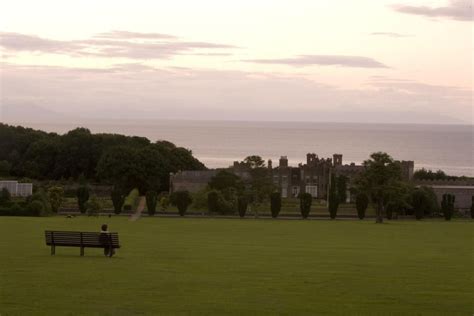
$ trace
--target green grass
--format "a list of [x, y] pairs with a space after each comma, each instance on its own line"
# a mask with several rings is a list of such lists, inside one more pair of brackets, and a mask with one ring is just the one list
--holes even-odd
[[[0, 221], [0, 315], [98, 314], [102, 315], [211, 314], [285, 314], [290, 315], [309, 314], [382, 315], [393, 314], [434, 315], [472, 315], [474, 298], [473, 287], [473, 221], [394, 221], [380, 226], [369, 221], [184, 219], [180, 218], [146, 218], [131, 223], [125, 217], [101, 218], [82, 217], [69, 219], [63, 217], [41, 218], [22, 218], [2, 217]], [[111, 230], [120, 233], [122, 247], [114, 258], [104, 258], [100, 249], [86, 249], [86, 257], [80, 257], [78, 248], [56, 248], [56, 256], [50, 256], [50, 249], [44, 245], [44, 229], [97, 231], [103, 222], [108, 222]]]

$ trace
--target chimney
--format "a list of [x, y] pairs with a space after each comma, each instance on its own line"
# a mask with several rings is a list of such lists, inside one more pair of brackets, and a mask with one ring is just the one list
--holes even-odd
[[342, 156], [343, 158], [342, 154], [334, 154], [333, 157], [333, 165], [336, 166], [342, 166]]

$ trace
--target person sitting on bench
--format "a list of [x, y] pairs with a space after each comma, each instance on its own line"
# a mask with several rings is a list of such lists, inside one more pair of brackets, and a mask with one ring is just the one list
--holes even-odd
[[103, 224], [101, 227], [100, 243], [104, 245], [104, 255], [107, 256], [111, 257], [115, 254], [115, 250], [111, 247], [110, 236], [110, 234], [108, 230], [108, 226], [107, 224]]

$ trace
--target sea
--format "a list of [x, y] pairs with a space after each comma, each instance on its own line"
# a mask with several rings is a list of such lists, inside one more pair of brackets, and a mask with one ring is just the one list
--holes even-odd
[[267, 122], [167, 120], [149, 121], [145, 120], [113, 121], [96, 120], [78, 123], [57, 122], [39, 123], [17, 123], [17, 124], [51, 132], [64, 133], [78, 126], [89, 128], [93, 133], [116, 133], [148, 137], [151, 141], [168, 140], [180, 146], [190, 149], [197, 158], [210, 168], [227, 167], [235, 161], [239, 161], [250, 155], [259, 155], [265, 159], [272, 159], [276, 167], [281, 156], [287, 156], [291, 165], [296, 165], [301, 162], [305, 162], [307, 153], [315, 153], [320, 157], [331, 157], [335, 153], [343, 154], [343, 164], [354, 163], [358, 164], [369, 158], [371, 153], [379, 151], [387, 152], [397, 160], [414, 160], [416, 169], [426, 168], [433, 170], [440, 169], [451, 175], [474, 177], [474, 127], [470, 125], [435, 125], [389, 124], [333, 123], [305, 122]]

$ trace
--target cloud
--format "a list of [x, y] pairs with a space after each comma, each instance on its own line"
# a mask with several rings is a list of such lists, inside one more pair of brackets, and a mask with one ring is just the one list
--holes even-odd
[[[469, 114], [472, 110], [472, 90], [456, 87], [429, 85], [418, 82], [392, 79], [388, 77], [373, 77], [362, 89], [344, 89], [312, 81], [303, 77], [253, 72], [206, 70], [183, 68], [155, 68], [137, 63], [125, 64], [105, 69], [91, 69], [36, 66], [23, 66], [1, 63], [2, 72], [2, 96], [0, 104], [9, 108], [35, 106], [74, 118], [125, 119], [193, 119], [197, 118], [235, 120], [344, 121], [394, 123], [446, 123], [473, 122]], [[22, 110], [24, 122], [35, 121], [38, 117]]]
[[292, 58], [270, 59], [257, 59], [243, 60], [246, 62], [258, 63], [263, 64], [280, 64], [294, 66], [309, 66], [313, 65], [334, 66], [350, 67], [371, 68], [388, 68], [387, 66], [371, 58], [359, 56], [330, 55], [329, 55], [302, 55]]
[[373, 32], [369, 34], [375, 36], [385, 36], [389, 37], [396, 38], [410, 37], [411, 35], [402, 34], [393, 32]]
[[436, 18], [443, 18], [462, 21], [473, 21], [473, 13], [472, 4], [471, 0], [451, 0], [448, 5], [444, 6], [436, 7], [421, 6], [401, 5], [392, 5], [393, 9], [399, 12], [404, 13]]
[[8, 32], [0, 32], [0, 47], [9, 52], [30, 52], [46, 54], [60, 54], [74, 56], [91, 56], [113, 58], [148, 59], [165, 59], [184, 54], [190, 55], [197, 54], [201, 56], [219, 56], [215, 54], [224, 54], [223, 50], [233, 49], [238, 47], [231, 45], [207, 42], [193, 41], [185, 41], [179, 40], [172, 36], [153, 33], [142, 33], [119, 31], [114, 31], [107, 33], [103, 33], [90, 39], [65, 41], [48, 39], [33, 35]]

